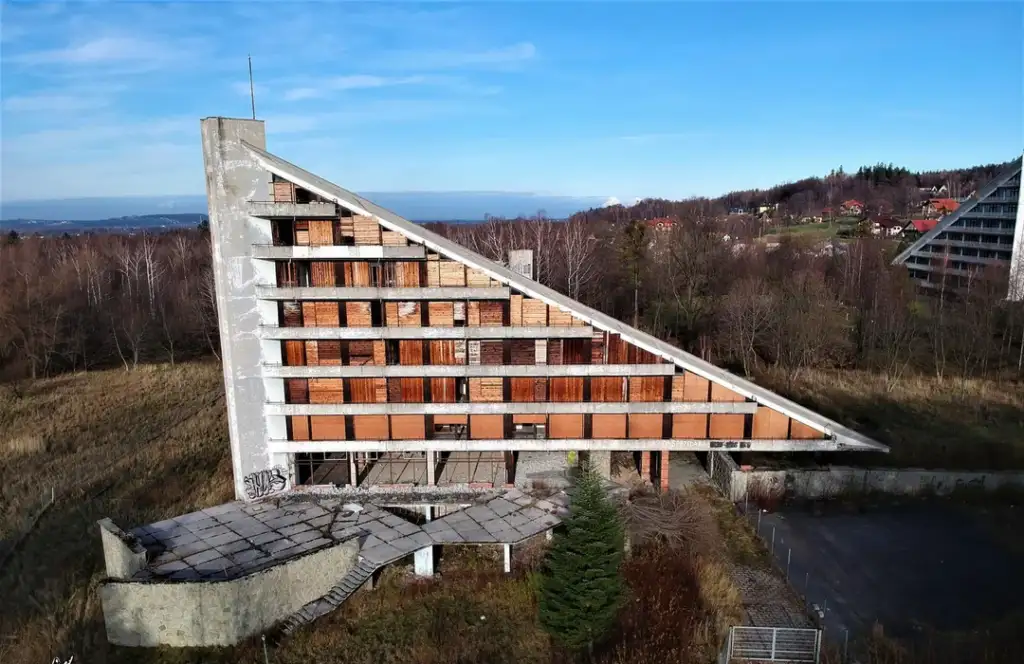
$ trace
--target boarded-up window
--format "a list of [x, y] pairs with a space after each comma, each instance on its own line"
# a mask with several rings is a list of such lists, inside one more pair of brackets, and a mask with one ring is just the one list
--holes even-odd
[[590, 400], [593, 402], [621, 402], [625, 400], [626, 377], [594, 377], [590, 379]]
[[345, 420], [345, 416], [333, 415], [327, 415], [323, 416], [310, 416], [310, 436], [312, 440], [346, 440]]
[[406, 237], [400, 233], [394, 231], [384, 230], [382, 229], [381, 233], [382, 237], [382, 244], [385, 246], [405, 246], [409, 243]]
[[550, 306], [548, 309], [548, 325], [552, 327], [567, 327], [572, 325], [572, 317], [568, 312], [554, 306]]
[[709, 398], [710, 381], [704, 378], [690, 372], [685, 372], [684, 374], [672, 376], [672, 401], [681, 402], [707, 402]]
[[328, 246], [334, 243], [333, 220], [313, 220], [309, 222], [309, 244], [312, 246]]
[[434, 403], [454, 403], [456, 400], [456, 382], [455, 378], [430, 378], [431, 401]]
[[314, 287], [332, 287], [337, 285], [337, 280], [335, 270], [336, 263], [331, 262], [315, 261], [311, 263], [311, 282]]
[[628, 343], [629, 354], [628, 352], [628, 363], [633, 364], [652, 364], [659, 363], [659, 359], [657, 356], [650, 352]]
[[387, 440], [389, 436], [388, 419], [386, 415], [355, 415], [353, 418], [353, 431], [355, 439], [360, 440]]
[[372, 322], [370, 302], [355, 302], [351, 301], [345, 303], [346, 311], [346, 319], [348, 327], [372, 327]]
[[511, 364], [520, 366], [525, 365], [535, 365], [535, 340], [531, 339], [512, 339], [510, 342], [510, 356]]
[[352, 261], [344, 264], [344, 282], [346, 286], [355, 287], [366, 287], [370, 286], [370, 268], [369, 263], [362, 261]]
[[410, 366], [423, 365], [423, 342], [419, 340], [404, 340], [399, 342], [399, 361], [401, 365]]
[[317, 341], [318, 355], [318, 365], [341, 365], [341, 341]]
[[672, 419], [672, 437], [678, 439], [703, 439], [707, 438], [708, 428], [708, 414], [701, 414], [686, 413], [684, 414], [673, 414]]
[[310, 425], [308, 416], [290, 416], [289, 421], [291, 432], [290, 440], [301, 441], [308, 441], [310, 438]]
[[303, 321], [302, 309], [300, 303], [296, 302], [283, 302], [282, 307], [283, 327], [302, 327]]
[[503, 365], [503, 343], [500, 341], [480, 341], [480, 365]]
[[576, 364], [590, 364], [590, 339], [565, 339], [562, 341], [563, 351], [562, 363], [567, 365]]
[[605, 336], [605, 332], [595, 332], [591, 342], [591, 364], [605, 364], [605, 358], [604, 354], [606, 349]]
[[523, 313], [522, 305], [523, 303], [523, 295], [513, 294], [510, 297], [509, 305], [510, 313], [510, 326], [523, 326]]
[[385, 302], [385, 320], [387, 326], [398, 327], [417, 327], [421, 326], [420, 302]]
[[738, 440], [744, 438], [744, 430], [745, 416], [742, 414], [714, 414], [710, 415], [709, 435], [711, 439], [723, 439]]
[[294, 193], [295, 187], [293, 183], [285, 181], [277, 181], [273, 183], [273, 193], [275, 202], [294, 202], [295, 198], [295, 194]]
[[396, 403], [420, 403], [424, 402], [424, 379], [415, 377], [404, 377], [387, 379], [388, 387], [388, 401]]
[[310, 403], [319, 404], [343, 403], [343, 390], [342, 379], [321, 379], [309, 379], [309, 395]]
[[352, 403], [385, 403], [387, 399], [387, 393], [386, 382], [384, 378], [352, 378], [347, 380], [349, 381], [349, 389]]
[[295, 287], [299, 286], [298, 265], [290, 260], [286, 262], [277, 262], [276, 267], [277, 285], [280, 287]]
[[562, 365], [562, 340], [558, 339], [550, 339], [547, 343], [547, 364], [552, 365]]
[[751, 437], [755, 439], [773, 439], [782, 440], [787, 438], [789, 434], [789, 418], [775, 410], [767, 407], [758, 407], [758, 408], [752, 419], [752, 430]]
[[628, 354], [629, 344], [623, 341], [619, 335], [609, 333], [607, 341], [607, 364], [628, 364]]
[[295, 244], [299, 246], [309, 246], [309, 226], [308, 221], [295, 221]]
[[301, 303], [303, 326], [306, 327], [317, 327], [316, 312], [316, 301], [304, 301]]
[[546, 381], [542, 378], [516, 377], [510, 379], [511, 400], [514, 402], [540, 402], [545, 401], [546, 391]]
[[319, 342], [315, 341], [304, 341], [306, 366], [317, 366], [320, 364], [319, 355]]
[[525, 298], [522, 303], [522, 326], [547, 326], [547, 306], [544, 302], [537, 300]]
[[316, 320], [316, 326], [321, 327], [340, 327], [339, 306], [338, 302], [315, 302]]
[[626, 414], [596, 414], [592, 416], [592, 437], [595, 439], [622, 439], [626, 438]]
[[399, 262], [395, 264], [396, 287], [420, 287], [420, 267], [418, 262]]
[[454, 324], [454, 303], [450, 302], [430, 302], [428, 306], [428, 321], [430, 326], [435, 327], [452, 327]]
[[500, 439], [504, 438], [504, 417], [501, 415], [472, 415], [470, 418], [470, 438], [475, 439]]
[[353, 216], [353, 226], [356, 245], [381, 245], [381, 230], [379, 224], [373, 217], [361, 216]]
[[583, 415], [565, 414], [556, 414], [549, 417], [548, 436], [553, 439], [583, 439]]
[[549, 397], [552, 402], [582, 402], [584, 381], [583, 377], [552, 377], [550, 381]]
[[461, 263], [454, 261], [439, 261], [439, 285], [444, 286], [463, 287], [466, 285], [465, 278], [465, 266]]
[[802, 423], [796, 420], [792, 420], [790, 438], [795, 440], [802, 439], [818, 439], [823, 438], [823, 433], [820, 431]]
[[662, 414], [629, 414], [629, 438], [633, 439], [654, 438], [662, 438], [664, 418]]
[[391, 437], [394, 440], [421, 440], [426, 438], [425, 431], [425, 417], [421, 415], [394, 415], [390, 417]]
[[665, 382], [664, 378], [660, 376], [647, 376], [645, 377], [631, 377], [629, 380], [629, 401], [634, 402], [654, 402], [663, 401], [664, 386]]
[[284, 341], [284, 357], [286, 366], [301, 366], [305, 365], [305, 350], [303, 341]]
[[291, 378], [293, 379], [285, 379], [285, 395], [287, 403], [296, 404], [303, 404], [308, 403], [308, 383], [307, 379]]
[[727, 388], [716, 383], [711, 383], [711, 401], [716, 402], [740, 402], [746, 400], [743, 396]]
[[365, 366], [375, 364], [373, 355], [374, 351], [374, 342], [370, 341], [353, 340], [348, 342], [349, 366]]
[[468, 378], [469, 390], [469, 397], [471, 402], [499, 402], [503, 401], [503, 380], [500, 378]]
[[500, 301], [487, 301], [479, 303], [480, 326], [497, 326], [499, 327], [504, 325], [504, 303]]
[[430, 341], [430, 363], [433, 365], [452, 365], [456, 364], [455, 351], [455, 341]]
[[470, 301], [467, 305], [467, 321], [466, 325], [472, 327], [477, 327], [481, 325], [480, 320], [480, 302], [476, 301]]

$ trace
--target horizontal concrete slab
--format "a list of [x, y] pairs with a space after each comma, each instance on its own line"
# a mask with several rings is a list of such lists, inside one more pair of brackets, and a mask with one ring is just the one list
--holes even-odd
[[624, 451], [662, 450], [675, 451], [758, 451], [767, 452], [834, 451], [849, 449], [833, 440], [787, 440], [781, 439], [755, 440], [699, 439], [527, 439], [447, 440], [436, 439], [432, 440], [388, 440], [292, 441], [272, 440], [268, 442], [269, 453], [332, 452], [408, 452], [431, 451], [462, 452], [523, 451], [574, 451], [601, 450]]
[[256, 290], [257, 298], [269, 300], [435, 300], [493, 300], [510, 299], [510, 290], [505, 287], [434, 287], [412, 288], [366, 287], [292, 287], [282, 288], [266, 285], [257, 285]]
[[592, 338], [593, 330], [589, 327], [367, 327], [362, 328], [354, 327], [335, 328], [325, 327], [287, 327], [263, 326], [259, 328], [259, 338], [266, 339], [294, 340], [298, 339], [317, 340], [335, 340], [426, 339], [433, 340], [466, 339], [541, 338]]
[[338, 218], [339, 214], [336, 204], [332, 202], [324, 202], [302, 203], [266, 201], [249, 201], [248, 210], [251, 216], [266, 218], [294, 218], [301, 219], [324, 218]]
[[288, 246], [254, 245], [252, 249], [252, 258], [273, 260], [314, 259], [425, 259], [425, 248], [421, 246]]
[[500, 377], [599, 376], [645, 376], [674, 375], [676, 367], [672, 364], [615, 365], [587, 364], [561, 365], [519, 365], [515, 366], [463, 365], [449, 366], [427, 365], [357, 366], [285, 366], [274, 364], [264, 364], [263, 377], [274, 378], [327, 378], [350, 377]]
[[468, 403], [459, 403], [307, 404], [267, 403], [264, 407], [265, 415], [335, 415], [408, 414], [593, 414], [630, 413], [634, 414], [651, 413], [694, 413], [743, 414], [756, 412], [758, 404], [754, 402], [627, 402], [614, 403], [572, 402]]

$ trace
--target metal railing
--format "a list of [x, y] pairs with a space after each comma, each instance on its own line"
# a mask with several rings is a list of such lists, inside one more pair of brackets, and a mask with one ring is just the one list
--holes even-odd
[[731, 628], [728, 643], [728, 661], [789, 662], [811, 662], [817, 664], [819, 660], [821, 644], [821, 631], [816, 629], [802, 628], [756, 627], [735, 626]]

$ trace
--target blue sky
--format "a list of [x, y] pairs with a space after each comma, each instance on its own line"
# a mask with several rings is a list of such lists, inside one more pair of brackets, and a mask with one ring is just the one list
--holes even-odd
[[247, 53], [254, 57], [257, 117], [266, 120], [269, 149], [349, 188], [361, 191], [519, 191], [620, 198], [714, 195], [733, 189], [761, 186], [885, 160], [920, 170], [1008, 160], [1024, 148], [1024, 5], [1017, 3], [558, 3], [528, 4], [184, 3], [72, 3], [61, 5], [4, 3], [2, 22], [2, 200], [203, 193], [198, 119], [210, 115], [248, 116]]

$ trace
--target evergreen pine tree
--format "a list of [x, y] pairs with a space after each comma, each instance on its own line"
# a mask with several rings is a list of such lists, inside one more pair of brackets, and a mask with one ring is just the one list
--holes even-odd
[[540, 583], [539, 612], [541, 624], [556, 641], [568, 649], [578, 651], [586, 647], [589, 652], [614, 624], [623, 598], [623, 583], [618, 571], [623, 555], [624, 537], [622, 523], [615, 507], [607, 497], [601, 477], [586, 465], [571, 492], [570, 513], [563, 521], [563, 530], [557, 532], [547, 556]]

